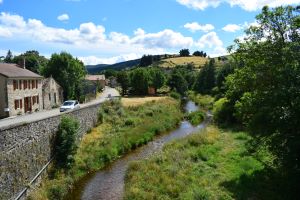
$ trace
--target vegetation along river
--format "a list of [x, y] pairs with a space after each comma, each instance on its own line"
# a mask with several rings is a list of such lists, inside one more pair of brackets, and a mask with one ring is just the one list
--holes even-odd
[[[99, 171], [89, 175], [76, 184], [75, 188], [73, 190], [65, 200], [80, 200], [78, 199], [87, 200], [96, 200], [104, 199], [117, 200], [122, 199], [123, 194], [124, 190], [124, 182], [125, 174], [129, 164], [131, 161], [144, 159], [160, 151], [164, 144], [174, 139], [181, 138], [186, 136], [196, 131], [197, 130], [202, 129], [207, 125], [208, 121], [205, 121], [199, 125], [194, 127], [188, 121], [184, 120], [180, 124], [179, 128], [167, 134], [162, 135], [157, 137], [151, 142], [146, 145], [131, 152], [125, 156], [117, 160], [105, 168]], [[194, 102], [188, 101], [184, 108], [186, 112], [192, 112], [198, 109]]]

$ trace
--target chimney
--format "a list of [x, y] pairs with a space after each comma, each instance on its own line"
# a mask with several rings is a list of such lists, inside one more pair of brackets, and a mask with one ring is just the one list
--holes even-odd
[[23, 69], [26, 69], [26, 61], [24, 57], [23, 58], [23, 67], [22, 65]]
[[18, 64], [20, 68], [26, 69], [26, 61], [24, 57], [23, 56], [22, 60], [19, 60]]

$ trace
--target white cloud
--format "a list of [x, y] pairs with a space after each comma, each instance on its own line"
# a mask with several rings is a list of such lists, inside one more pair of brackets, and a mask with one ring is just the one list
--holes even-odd
[[215, 28], [214, 27], [212, 24], [208, 24], [202, 25], [196, 22], [191, 22], [193, 23], [188, 23], [184, 25], [184, 29], [185, 28], [191, 31], [192, 32], [200, 31], [207, 32], [211, 31]]
[[255, 11], [262, 8], [263, 6], [267, 5], [270, 7], [277, 7], [283, 5], [299, 4], [300, 0], [177, 0], [177, 2], [187, 7], [192, 8], [198, 10], [203, 10], [207, 8], [208, 7], [216, 7], [220, 5], [222, 3], [226, 3], [231, 5], [229, 6], [238, 6], [245, 10], [250, 11]]
[[0, 27], [0, 37], [11, 37], [12, 35], [12, 33], [7, 29]]
[[61, 21], [65, 21], [69, 20], [69, 15], [67, 14], [63, 14], [57, 17], [57, 19]]
[[135, 37], [132, 38], [131, 41], [134, 44], [139, 44], [144, 46], [148, 48], [187, 48], [193, 45], [193, 39], [190, 37], [186, 37], [182, 35], [182, 34], [178, 32], [174, 32], [173, 30], [167, 29], [164, 30], [157, 33], [146, 33], [143, 29], [139, 29], [135, 31]]
[[228, 55], [228, 54], [227, 50], [223, 47], [215, 47], [209, 54], [210, 57], [217, 57], [221, 56]]
[[221, 29], [227, 32], [235, 32], [240, 30], [243, 28], [239, 25], [235, 24], [227, 24], [226, 26]]
[[196, 44], [196, 46], [201, 47], [199, 48], [203, 48], [207, 47], [209, 48], [218, 47], [222, 47], [223, 45], [223, 43], [219, 38], [216, 32], [210, 32], [206, 34], [201, 37]]
[[113, 64], [130, 60], [132, 60], [136, 59], [141, 58], [141, 55], [135, 54], [136, 53], [132, 53], [130, 54], [126, 54], [118, 56], [110, 57], [106, 58], [95, 56], [79, 57], [79, 59], [83, 61], [86, 65], [106, 64]]

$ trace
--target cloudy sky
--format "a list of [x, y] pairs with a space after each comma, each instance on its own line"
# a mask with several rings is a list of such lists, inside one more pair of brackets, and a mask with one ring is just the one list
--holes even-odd
[[46, 57], [50, 57], [52, 53], [66, 51], [83, 60], [85, 64], [96, 64], [105, 63], [109, 64], [140, 57], [144, 54], [153, 54], [176, 53], [183, 48], [189, 48], [191, 52], [198, 50], [206, 51], [212, 57], [226, 54], [226, 47], [233, 43], [234, 39], [243, 35], [244, 28], [255, 22], [255, 18], [264, 4], [273, 7], [290, 4], [299, 4], [300, 0], [104, 0], [0, 0], [0, 56], [5, 56], [9, 48], [16, 55], [29, 50], [37, 50]]

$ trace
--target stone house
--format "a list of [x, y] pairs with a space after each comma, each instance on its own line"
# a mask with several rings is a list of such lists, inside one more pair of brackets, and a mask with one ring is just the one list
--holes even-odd
[[106, 84], [105, 75], [87, 75], [85, 79], [89, 81], [91, 81], [97, 84], [100, 84], [101, 87], [104, 88]]
[[26, 113], [38, 111], [43, 109], [42, 104], [42, 81], [43, 77], [30, 71], [15, 64], [0, 63], [0, 118], [8, 117]]
[[63, 90], [61, 86], [51, 77], [49, 78], [47, 78], [42, 81], [42, 89], [43, 109], [49, 110], [50, 109], [57, 107], [62, 104], [64, 99], [63, 96]]

